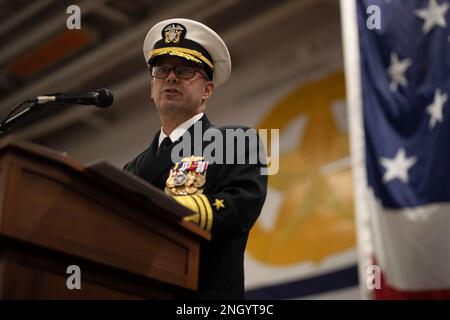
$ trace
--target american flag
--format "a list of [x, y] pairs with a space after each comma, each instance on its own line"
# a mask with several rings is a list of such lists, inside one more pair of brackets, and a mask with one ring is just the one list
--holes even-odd
[[[359, 43], [361, 114], [363, 133], [365, 177], [364, 209], [366, 214], [361, 220], [366, 230], [359, 234], [360, 246], [366, 246], [364, 252], [370, 254], [371, 263], [379, 266], [381, 271], [381, 285], [371, 291], [374, 297], [383, 299], [436, 298], [450, 298], [450, 99], [450, 2], [446, 0], [357, 0], [356, 11]], [[379, 18], [379, 24], [373, 23]]]

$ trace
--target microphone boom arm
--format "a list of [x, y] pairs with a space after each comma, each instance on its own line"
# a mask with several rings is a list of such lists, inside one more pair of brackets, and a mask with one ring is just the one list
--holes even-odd
[[[35, 107], [37, 104], [36, 102], [28, 100], [25, 101], [19, 104], [14, 107], [0, 124], [0, 137], [4, 137], [8, 134], [8, 130], [11, 125], [15, 123], [19, 120], [23, 118], [30, 113], [36, 110]], [[28, 104], [28, 107], [20, 112], [11, 117], [11, 116], [17, 109], [26, 104]]]
[[[72, 104], [93, 105], [102, 108], [107, 108], [113, 103], [113, 95], [111, 90], [103, 88], [92, 92], [77, 94], [56, 94], [41, 96], [27, 100], [14, 106], [2, 122], [0, 122], [0, 137], [7, 135], [9, 127], [14, 123], [26, 116], [28, 114], [38, 109], [37, 106], [49, 105]], [[13, 116], [16, 111], [23, 106], [27, 106], [25, 109]]]

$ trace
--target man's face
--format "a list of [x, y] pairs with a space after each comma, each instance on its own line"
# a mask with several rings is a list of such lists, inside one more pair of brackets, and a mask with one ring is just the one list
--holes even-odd
[[152, 97], [158, 111], [161, 115], [168, 116], [184, 117], [188, 118], [200, 112], [204, 111], [204, 103], [212, 93], [214, 88], [212, 82], [207, 80], [206, 75], [198, 66], [182, 58], [172, 56], [167, 56], [159, 57], [154, 66], [158, 67], [162, 66], [170, 68], [183, 67], [194, 67], [200, 71], [195, 73], [193, 79], [178, 79], [173, 69], [166, 78], [158, 78], [152, 77], [151, 84]]

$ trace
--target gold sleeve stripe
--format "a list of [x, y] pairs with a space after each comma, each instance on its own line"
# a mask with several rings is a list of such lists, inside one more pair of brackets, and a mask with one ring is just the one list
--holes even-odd
[[183, 219], [184, 221], [193, 222], [197, 224], [199, 223], [199, 214], [197, 213], [187, 216], [186, 215]]
[[198, 212], [198, 206], [196, 206], [196, 203], [193, 203], [187, 200], [188, 197], [182, 196], [176, 196], [174, 197], [177, 202], [195, 212]]
[[198, 225], [201, 225], [203, 217], [202, 216], [201, 212], [201, 208], [197, 202], [190, 196], [184, 196], [189, 203], [191, 203], [191, 205], [196, 207], [195, 213], [196, 211], [197, 213], [198, 218], [197, 221], [196, 221]]
[[198, 197], [197, 195], [192, 195], [194, 196], [190, 196], [196, 203], [200, 209], [199, 214], [200, 212], [200, 221], [199, 226], [203, 229], [207, 228], [206, 227], [206, 221], [207, 217], [206, 216], [206, 210], [202, 201]]
[[204, 223], [202, 226], [202, 228], [206, 230], [209, 223], [207, 212], [207, 207], [204, 202], [202, 198], [198, 195], [194, 195], [195, 198], [201, 207], [202, 221], [203, 219]]
[[199, 224], [200, 216], [199, 211], [199, 207], [196, 202], [192, 200], [189, 196], [175, 196], [174, 198], [177, 202], [191, 210], [197, 213], [190, 215], [183, 218], [184, 221], [190, 221]]
[[188, 207], [183, 198], [182, 200], [182, 197], [173, 197], [178, 203], [186, 207]]
[[207, 218], [207, 222], [206, 229], [209, 233], [210, 232], [212, 227], [213, 221], [213, 215], [212, 208], [209, 202], [207, 197], [203, 194], [200, 194], [198, 197], [201, 199], [206, 208]]
[[195, 208], [191, 210], [195, 211], [196, 213], [200, 213], [200, 206], [194, 201], [193, 200], [190, 196], [181, 196], [184, 197], [186, 202], [189, 203], [192, 208]]

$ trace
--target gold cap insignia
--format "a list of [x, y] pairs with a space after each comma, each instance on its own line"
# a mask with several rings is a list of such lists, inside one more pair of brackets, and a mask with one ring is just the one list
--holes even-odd
[[163, 37], [166, 44], [169, 43], [179, 43], [182, 38], [184, 38], [185, 32], [186, 34], [186, 29], [182, 25], [173, 23], [167, 26], [163, 29]]

